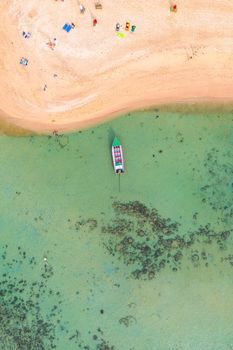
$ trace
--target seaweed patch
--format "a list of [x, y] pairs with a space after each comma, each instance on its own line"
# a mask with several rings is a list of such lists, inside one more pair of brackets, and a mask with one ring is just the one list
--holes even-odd
[[86, 230], [86, 231], [90, 232], [96, 229], [97, 227], [97, 220], [96, 220], [93, 218], [83, 219], [80, 215], [78, 220], [73, 220], [69, 219], [67, 220], [69, 224], [69, 229], [72, 230], [77, 231], [77, 232], [82, 230]]
[[[104, 332], [99, 328], [94, 332], [89, 331], [93, 338], [84, 340], [79, 330], [72, 331], [69, 322], [62, 319], [62, 310], [63, 298], [62, 293], [58, 290], [53, 290], [49, 285], [50, 280], [54, 274], [52, 265], [49, 262], [49, 251], [44, 255], [43, 262], [38, 262], [34, 256], [31, 256], [19, 246], [13, 260], [8, 253], [9, 246], [5, 245], [0, 250], [1, 275], [0, 282], [0, 346], [1, 350], [49, 350], [57, 348], [59, 343], [60, 337], [66, 337], [68, 341], [74, 342], [82, 350], [117, 350], [115, 346], [111, 345], [104, 337]], [[37, 272], [34, 279], [26, 279], [33, 272], [39, 263], [41, 267]], [[25, 272], [29, 267], [29, 273]], [[93, 339], [95, 344], [91, 346]]]
[[119, 323], [124, 325], [125, 327], [129, 327], [131, 325], [136, 323], [136, 320], [134, 316], [130, 315], [123, 317], [120, 319], [119, 318]]
[[[75, 342], [73, 343], [77, 344], [78, 348], [82, 350], [117, 350], [116, 346], [110, 345], [110, 343], [103, 338], [103, 334], [104, 332], [100, 329], [102, 328], [98, 328], [96, 334], [95, 332], [92, 336], [92, 340], [94, 340], [95, 344], [94, 346], [90, 345], [89, 345], [84, 341], [83, 340], [80, 332], [77, 329], [69, 338], [69, 340]], [[91, 335], [91, 331], [87, 332]]]

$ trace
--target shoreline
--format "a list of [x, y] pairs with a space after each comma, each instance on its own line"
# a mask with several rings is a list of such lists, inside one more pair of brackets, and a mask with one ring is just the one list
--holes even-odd
[[[233, 46], [232, 21], [233, 3], [223, 0], [219, 3], [211, 0], [191, 2], [187, 0], [177, 0], [177, 13], [170, 12], [169, 1], [157, 0], [148, 0], [146, 5], [136, 0], [125, 1], [119, 0], [117, 4], [113, 0], [103, 1], [103, 10], [96, 10], [92, 0], [85, 0], [86, 10], [85, 14], [81, 14], [76, 0], [64, 1], [55, 1], [3, 0], [0, 4], [0, 81], [1, 85], [0, 96], [0, 118], [8, 131], [10, 124], [25, 130], [18, 133], [32, 132], [48, 134], [55, 130], [60, 133], [90, 127], [135, 110], [156, 108], [160, 106], [177, 105], [176, 109], [182, 105], [198, 103], [204, 104], [208, 103], [233, 104], [233, 66], [232, 62]], [[63, 28], [65, 21], [73, 21], [75, 27], [68, 34]], [[125, 27], [127, 21], [136, 26], [135, 32], [127, 31]], [[121, 23], [122, 39], [117, 36], [116, 23]], [[93, 16], [98, 17], [98, 24], [92, 27]], [[30, 32], [30, 37], [26, 38], [21, 34], [26, 32]], [[51, 48], [48, 44], [55, 39], [56, 44]], [[22, 66], [22, 58], [26, 58], [27, 64]]]
[[184, 113], [188, 115], [193, 114], [201, 114], [205, 113], [214, 114], [233, 114], [233, 101], [222, 101], [214, 102], [209, 100], [205, 101], [201, 101], [177, 102], [176, 103], [151, 105], [147, 107], [143, 106], [133, 109], [124, 109], [116, 111], [111, 114], [102, 116], [98, 118], [89, 119], [81, 122], [68, 123], [63, 125], [52, 124], [48, 126], [42, 125], [37, 122], [32, 126], [30, 121], [23, 121], [6, 116], [3, 119], [0, 111], [0, 135], [14, 136], [51, 135], [55, 129], [60, 134], [68, 134], [82, 130], [88, 129], [104, 123], [106, 123], [114, 119], [123, 117], [128, 114], [142, 112], [158, 112], [175, 114], [178, 113]]
[[[223, 0], [219, 3], [208, 0], [204, 3], [200, 0], [193, 2], [186, 0], [179, 0], [177, 13], [170, 12], [169, 2], [148, 0], [146, 6], [141, 2], [119, 0], [117, 4], [112, 0], [107, 1], [103, 0], [103, 10], [96, 10], [92, 0], [85, 0], [86, 12], [81, 14], [76, 0], [45, 2], [41, 0], [34, 2], [27, 0], [0, 2], [0, 85], [0, 119], [4, 119], [7, 125], [12, 124], [35, 133], [68, 132], [93, 126], [132, 111], [160, 106], [202, 103], [233, 103], [233, 64], [232, 19], [233, 3]], [[69, 20], [76, 24], [69, 34], [63, 30], [64, 23]], [[121, 33], [125, 38], [118, 38], [115, 26], [118, 21], [121, 25]], [[125, 27], [127, 21], [136, 26], [135, 32], [127, 31]], [[92, 27], [93, 16], [98, 17], [98, 24]], [[26, 32], [30, 32], [30, 37], [26, 38], [21, 34]], [[22, 66], [22, 58], [26, 59], [27, 64]], [[56, 42], [52, 48], [47, 43]]]

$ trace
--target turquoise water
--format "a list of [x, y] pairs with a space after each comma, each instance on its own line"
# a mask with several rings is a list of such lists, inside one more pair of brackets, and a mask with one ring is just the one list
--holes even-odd
[[[0, 230], [1, 236], [0, 275], [0, 329], [1, 349], [38, 350], [48, 349], [117, 350], [233, 350], [233, 316], [232, 312], [233, 298], [233, 248], [232, 232], [233, 214], [232, 115], [190, 115], [161, 112], [154, 110], [129, 114], [113, 121], [82, 132], [62, 136], [0, 137]], [[120, 138], [124, 151], [126, 172], [119, 180], [112, 170], [110, 146], [115, 134]]]

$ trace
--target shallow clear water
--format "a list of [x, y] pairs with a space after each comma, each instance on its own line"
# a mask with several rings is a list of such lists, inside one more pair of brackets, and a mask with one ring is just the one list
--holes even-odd
[[[233, 316], [232, 312], [233, 298], [233, 248], [232, 232], [233, 214], [232, 115], [189, 115], [152, 111], [133, 113], [95, 128], [69, 135], [46, 137], [0, 137], [0, 224], [1, 242], [0, 329], [1, 349], [56, 349], [125, 350], [195, 350], [233, 349]], [[118, 176], [113, 174], [110, 145], [115, 134], [120, 138], [124, 151], [126, 172], [120, 179], [120, 192]]]

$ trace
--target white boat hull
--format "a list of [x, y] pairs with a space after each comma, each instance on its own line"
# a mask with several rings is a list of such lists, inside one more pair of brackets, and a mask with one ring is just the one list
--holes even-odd
[[113, 146], [112, 149], [112, 155], [114, 171], [116, 173], [123, 173], [124, 171], [124, 162], [122, 146], [121, 145], [119, 146]]

